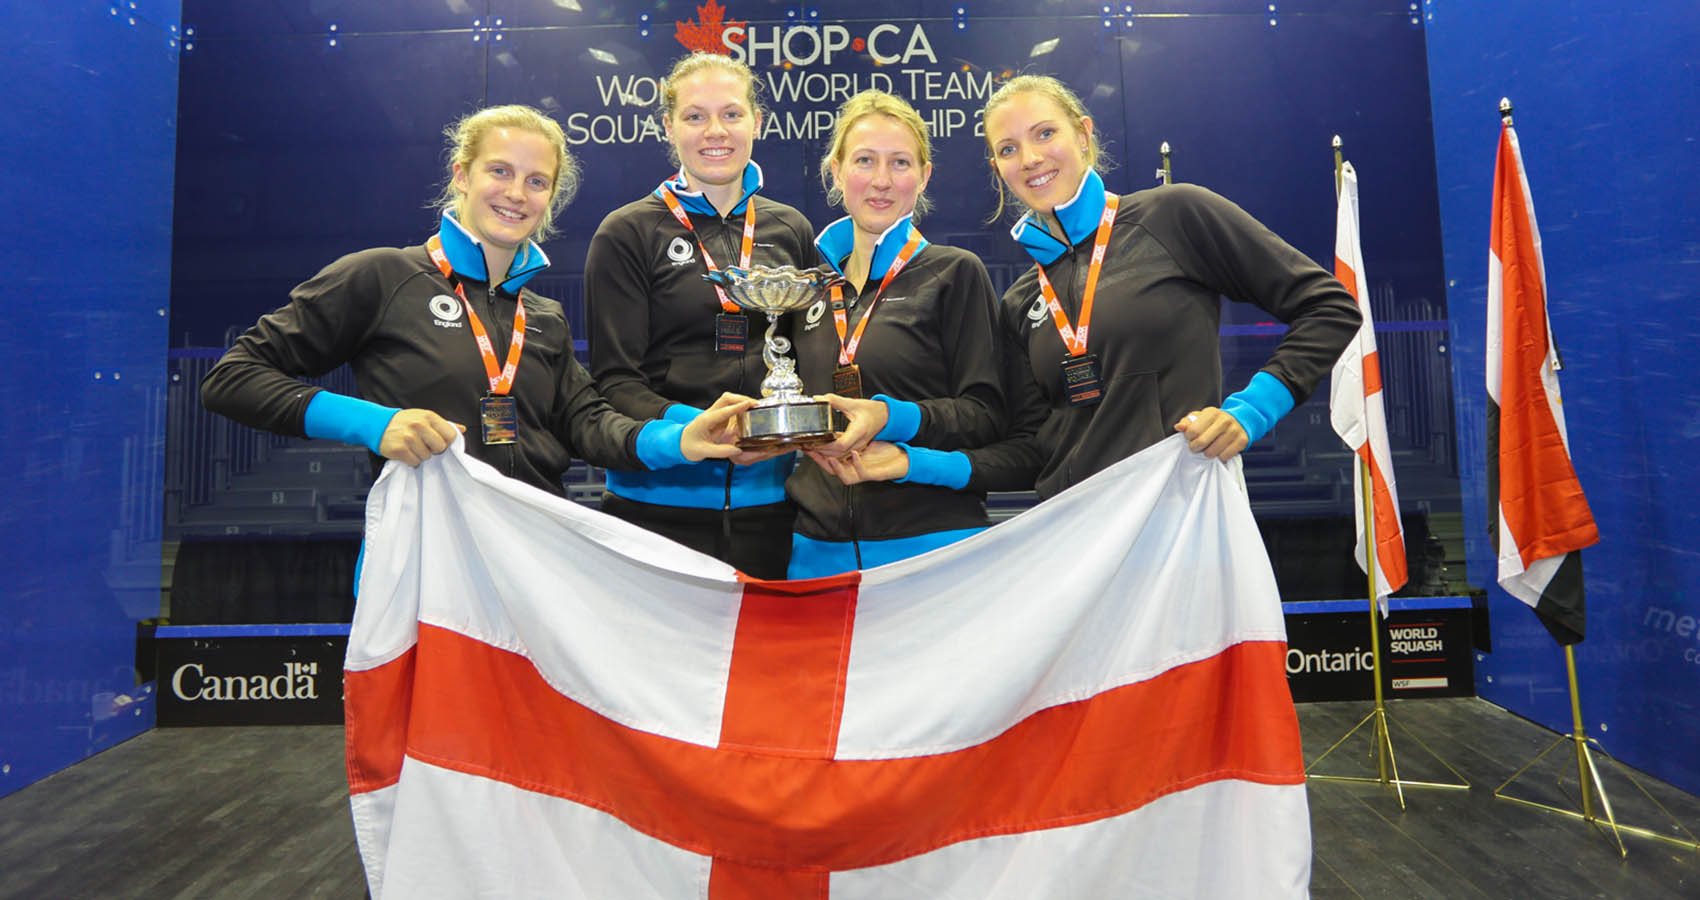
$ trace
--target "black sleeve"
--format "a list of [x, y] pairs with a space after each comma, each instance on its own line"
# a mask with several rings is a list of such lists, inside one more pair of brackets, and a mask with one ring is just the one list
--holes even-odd
[[811, 223], [799, 213], [795, 217], [794, 233], [799, 241], [795, 265], [801, 269], [817, 268], [826, 264], [815, 242], [816, 234]]
[[558, 389], [550, 420], [554, 431], [573, 453], [593, 466], [643, 472], [646, 468], [639, 460], [636, 450], [637, 435], [645, 423], [618, 412], [599, 391], [593, 377], [569, 350], [573, 346], [569, 326]]
[[591, 368], [602, 393], [613, 407], [626, 415], [645, 419], [660, 417], [672, 401], [655, 392], [642, 368], [651, 344], [649, 268], [640, 250], [647, 244], [634, 225], [634, 217], [619, 209], [604, 219], [592, 238], [586, 256], [584, 282]]
[[293, 436], [304, 436], [303, 421], [307, 404], [320, 389], [298, 379], [323, 375], [357, 355], [385, 301], [380, 275], [370, 255], [381, 251], [366, 251], [341, 258], [293, 290], [288, 304], [266, 315], [242, 335], [200, 382], [203, 407], [250, 427]]
[[1164, 200], [1144, 223], [1191, 278], [1233, 300], [1252, 303], [1290, 326], [1263, 369], [1281, 381], [1293, 396], [1295, 405], [1303, 403], [1322, 381], [1358, 329], [1362, 319], [1356, 301], [1334, 277], [1230, 201], [1206, 189], [1188, 184], [1161, 189]]
[[942, 451], [982, 446], [997, 439], [1005, 427], [1005, 397], [999, 365], [1000, 356], [995, 321], [997, 298], [983, 264], [967, 253], [947, 269], [948, 283], [942, 286], [939, 297], [940, 342], [950, 382], [946, 396], [917, 400], [922, 417], [913, 443]]
[[999, 441], [967, 452], [972, 468], [968, 489], [984, 491], [1017, 491], [1032, 490], [1045, 461], [1045, 455], [1038, 439], [1039, 430], [1050, 414], [1050, 409], [1032, 375], [1025, 344], [1020, 338], [1020, 331], [999, 326], [997, 333], [1000, 344], [1001, 372], [1005, 390], [1008, 427]]

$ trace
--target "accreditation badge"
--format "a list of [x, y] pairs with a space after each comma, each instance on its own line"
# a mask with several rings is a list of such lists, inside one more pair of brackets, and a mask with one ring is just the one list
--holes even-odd
[[851, 399], [859, 399], [863, 397], [859, 366], [852, 364], [838, 367], [832, 374], [832, 393]]
[[507, 395], [492, 395], [485, 395], [480, 401], [483, 443], [488, 446], [495, 445], [514, 444], [517, 440], [517, 407], [514, 397]]
[[1096, 404], [1102, 397], [1102, 387], [1098, 356], [1089, 353], [1076, 356], [1065, 357], [1060, 363], [1063, 387], [1069, 406], [1086, 406]]
[[716, 316], [715, 333], [717, 354], [740, 356], [744, 354], [748, 339], [749, 319], [741, 313], [723, 313]]

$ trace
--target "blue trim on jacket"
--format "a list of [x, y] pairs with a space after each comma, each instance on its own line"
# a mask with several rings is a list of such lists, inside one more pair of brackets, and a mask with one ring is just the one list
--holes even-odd
[[1106, 202], [1106, 194], [1103, 181], [1096, 171], [1088, 169], [1072, 198], [1054, 208], [1053, 214], [1061, 225], [1066, 237], [1066, 242], [1051, 234], [1037, 222], [1033, 212], [1025, 213], [1011, 229], [1010, 235], [1041, 265], [1051, 263], [1096, 230]]
[[941, 486], [959, 490], [966, 488], [972, 474], [972, 462], [965, 453], [958, 451], [940, 451], [929, 448], [911, 446], [905, 443], [899, 443], [908, 456], [909, 466], [906, 476], [896, 479], [896, 483], [916, 483]]
[[1234, 418], [1247, 431], [1248, 443], [1254, 443], [1270, 431], [1278, 420], [1294, 408], [1294, 399], [1291, 393], [1279, 379], [1267, 372], [1260, 371], [1252, 377], [1246, 388], [1226, 398], [1220, 408]]
[[[857, 543], [845, 541], [820, 541], [794, 532], [792, 554], [787, 574], [788, 579], [815, 578], [856, 570]], [[984, 527], [935, 532], [906, 538], [859, 542], [861, 557], [864, 569], [899, 561], [951, 544], [984, 530]]]
[[[726, 468], [730, 463], [720, 460], [705, 460], [700, 462], [649, 472], [629, 472], [610, 469], [606, 471], [606, 487], [611, 493], [630, 500], [659, 505], [704, 509], [720, 509], [726, 506]], [[794, 454], [787, 454], [773, 459], [744, 466], [732, 465], [731, 508], [741, 508], [779, 503], [786, 499], [784, 484], [794, 464]]]
[[[460, 223], [451, 210], [444, 210], [438, 235], [454, 273], [488, 283], [487, 265], [481, 241]], [[550, 265], [549, 259], [535, 242], [527, 240], [515, 253], [506, 277], [500, 284], [493, 285], [516, 295], [527, 281]]]
[[[662, 187], [670, 188], [683, 207], [690, 212], [708, 216], [720, 217], [720, 213], [701, 191], [691, 191], [686, 172], [682, 167], [673, 177], [665, 181], [652, 192], [658, 198], [662, 196]], [[742, 177], [742, 196], [728, 214], [736, 214], [742, 211], [751, 198], [760, 191], [764, 184], [762, 169], [753, 160], [747, 164]]]
[[882, 393], [874, 395], [872, 399], [886, 403], [888, 418], [887, 422], [873, 439], [895, 442], [907, 441], [915, 438], [921, 424], [921, 410], [918, 403], [899, 400]]
[[682, 451], [682, 437], [685, 425], [661, 419], [654, 419], [647, 422], [641, 427], [637, 436], [635, 451], [640, 461], [652, 470], [659, 470], [690, 464]]
[[303, 431], [309, 438], [337, 440], [365, 447], [373, 453], [378, 455], [382, 437], [392, 419], [400, 410], [357, 398], [328, 391], [319, 391], [310, 400], [303, 416]]
[[[851, 217], [845, 216], [831, 223], [816, 236], [815, 243], [822, 256], [835, 271], [844, 275], [843, 267], [854, 249], [855, 225]], [[909, 239], [912, 229], [912, 212], [891, 225], [877, 240], [871, 260], [867, 277], [871, 282], [883, 278]], [[916, 251], [917, 255], [930, 243], [922, 236]]]

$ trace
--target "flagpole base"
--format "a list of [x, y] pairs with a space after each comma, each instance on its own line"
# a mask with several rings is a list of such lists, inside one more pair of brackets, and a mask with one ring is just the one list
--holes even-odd
[[[1305, 767], [1306, 781], [1325, 781], [1360, 784], [1376, 784], [1393, 789], [1402, 811], [1405, 807], [1404, 788], [1419, 788], [1457, 790], [1468, 790], [1471, 786], [1467, 779], [1418, 737], [1389, 714], [1383, 702], [1379, 698], [1369, 713], [1331, 746]], [[1333, 774], [1312, 774], [1313, 770], [1325, 759], [1367, 724], [1373, 723], [1377, 773], [1375, 777]], [[1438, 782], [1399, 778], [1396, 758], [1391, 738], [1389, 723], [1397, 726], [1432, 758], [1458, 778], [1459, 782]]]
[[[1690, 831], [1634, 777], [1629, 768], [1614, 758], [1594, 738], [1572, 734], [1561, 736], [1494, 790], [1495, 798], [1544, 810], [1589, 823], [1615, 843], [1621, 857], [1627, 857], [1627, 849], [1622, 839], [1623, 833], [1652, 839], [1700, 852], [1700, 843]], [[1551, 752], [1567, 742], [1575, 745], [1579, 770], [1586, 775], [1580, 786], [1579, 811], [1512, 795], [1505, 791], [1509, 787]], [[1622, 775], [1667, 817], [1674, 829], [1686, 835], [1686, 839], [1646, 828], [1618, 822], [1604, 787], [1599, 766], [1595, 759], [1595, 751], [1614, 764]], [[1568, 794], [1561, 775], [1554, 782], [1561, 793]], [[1593, 811], [1595, 801], [1604, 812], [1604, 819]]]

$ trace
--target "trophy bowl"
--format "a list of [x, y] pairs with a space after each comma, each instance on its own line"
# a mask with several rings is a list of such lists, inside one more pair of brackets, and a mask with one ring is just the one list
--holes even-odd
[[743, 436], [738, 443], [743, 448], [799, 448], [828, 442], [833, 439], [830, 405], [806, 396], [793, 360], [786, 355], [791, 349], [791, 341], [775, 332], [782, 313], [803, 310], [822, 299], [832, 286], [842, 280], [828, 268], [801, 269], [791, 266], [756, 266], [748, 268], [734, 267], [709, 272], [703, 278], [719, 286], [738, 307], [765, 313], [769, 323], [764, 339], [763, 359], [769, 369], [760, 386], [763, 399], [739, 417]]

